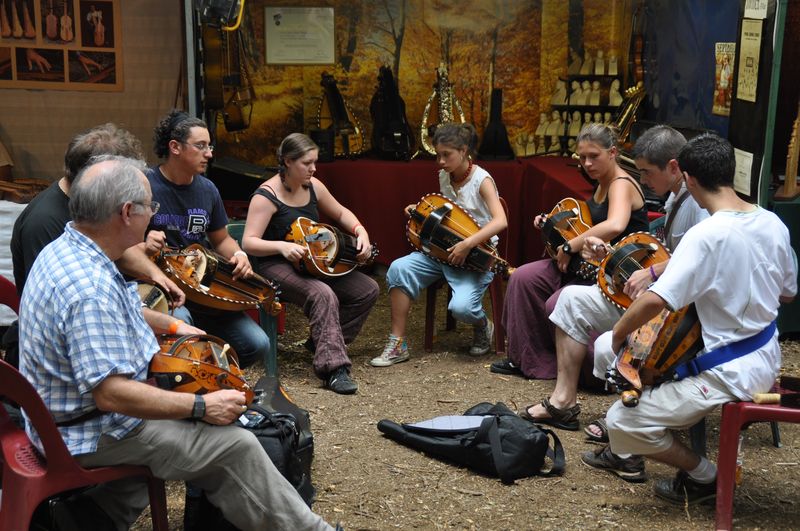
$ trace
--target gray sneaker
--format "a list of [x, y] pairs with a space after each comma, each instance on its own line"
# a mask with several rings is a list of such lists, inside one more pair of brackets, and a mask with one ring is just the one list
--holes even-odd
[[491, 320], [487, 320], [487, 324], [483, 327], [473, 327], [473, 338], [469, 353], [471, 356], [479, 356], [487, 354], [490, 350], [492, 345], [494, 330], [494, 326]]
[[370, 361], [370, 365], [377, 367], [387, 367], [400, 362], [406, 361], [410, 358], [408, 351], [406, 342], [404, 338], [391, 335], [390, 336], [381, 354]]

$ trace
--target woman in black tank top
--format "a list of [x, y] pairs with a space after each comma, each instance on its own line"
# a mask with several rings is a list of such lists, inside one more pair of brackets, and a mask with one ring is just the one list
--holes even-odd
[[[564, 274], [572, 254], [579, 253], [587, 236], [596, 236], [606, 241], [614, 241], [630, 232], [647, 229], [647, 214], [643, 196], [639, 184], [618, 166], [616, 159], [618, 153], [616, 133], [608, 126], [601, 124], [589, 124], [582, 129], [577, 139], [577, 150], [582, 164], [588, 175], [598, 183], [592, 196], [587, 202], [590, 208], [593, 225], [589, 230], [567, 242], [568, 248], [559, 249], [557, 259], [548, 258], [520, 266], [510, 278], [506, 293], [503, 316], [503, 323], [508, 336], [508, 360], [494, 363], [496, 372], [502, 372], [510, 367], [530, 378], [551, 379], [556, 377], [557, 367], [552, 325], [548, 319], [562, 287], [571, 283], [589, 283]], [[533, 223], [538, 227], [543, 223], [542, 216], [537, 216]]]
[[302, 259], [306, 252], [306, 247], [284, 240], [292, 222], [301, 216], [317, 221], [322, 213], [345, 231], [357, 235], [358, 258], [366, 259], [372, 252], [368, 233], [355, 215], [336, 200], [322, 182], [314, 177], [319, 148], [304, 134], [293, 133], [284, 139], [277, 152], [280, 171], [259, 187], [252, 195], [242, 242], [243, 249], [252, 255], [260, 258], [257, 268], [261, 275], [279, 282], [281, 301], [299, 305], [309, 320], [311, 336], [305, 345], [315, 353], [313, 364], [315, 372], [324, 382], [326, 387], [340, 394], [356, 393], [357, 386], [350, 376], [351, 361], [347, 355], [346, 345], [355, 339], [377, 299], [379, 289], [377, 283], [365, 274], [353, 271], [344, 276], [319, 279], [298, 272], [292, 264]]

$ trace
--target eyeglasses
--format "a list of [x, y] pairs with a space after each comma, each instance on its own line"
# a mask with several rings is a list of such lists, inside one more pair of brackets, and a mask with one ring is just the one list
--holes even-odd
[[148, 207], [151, 211], [151, 215], [155, 215], [159, 211], [160, 203], [156, 201], [152, 201], [148, 203], [141, 201], [132, 201], [133, 204], [139, 205], [144, 207]]
[[183, 144], [192, 146], [193, 147], [199, 151], [213, 153], [214, 149], [214, 146], [210, 144], [198, 143], [192, 143], [182, 142]]

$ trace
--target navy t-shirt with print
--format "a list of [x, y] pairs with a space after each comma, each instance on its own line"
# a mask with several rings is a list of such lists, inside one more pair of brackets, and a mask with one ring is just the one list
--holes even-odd
[[156, 230], [165, 232], [168, 244], [173, 247], [182, 248], [195, 243], [200, 243], [208, 247], [206, 234], [227, 226], [228, 220], [220, 194], [213, 182], [201, 175], [195, 175], [191, 185], [176, 185], [165, 178], [158, 166], [147, 169], [145, 173], [150, 183], [153, 200], [160, 203], [159, 211], [151, 218], [148, 230]]

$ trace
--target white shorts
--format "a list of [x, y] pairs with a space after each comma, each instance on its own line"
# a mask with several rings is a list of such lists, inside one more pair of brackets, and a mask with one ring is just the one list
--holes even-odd
[[589, 344], [591, 332], [601, 333], [611, 330], [622, 315], [622, 311], [607, 299], [596, 285], [571, 285], [564, 287], [550, 316], [550, 320], [574, 340], [584, 345]]

